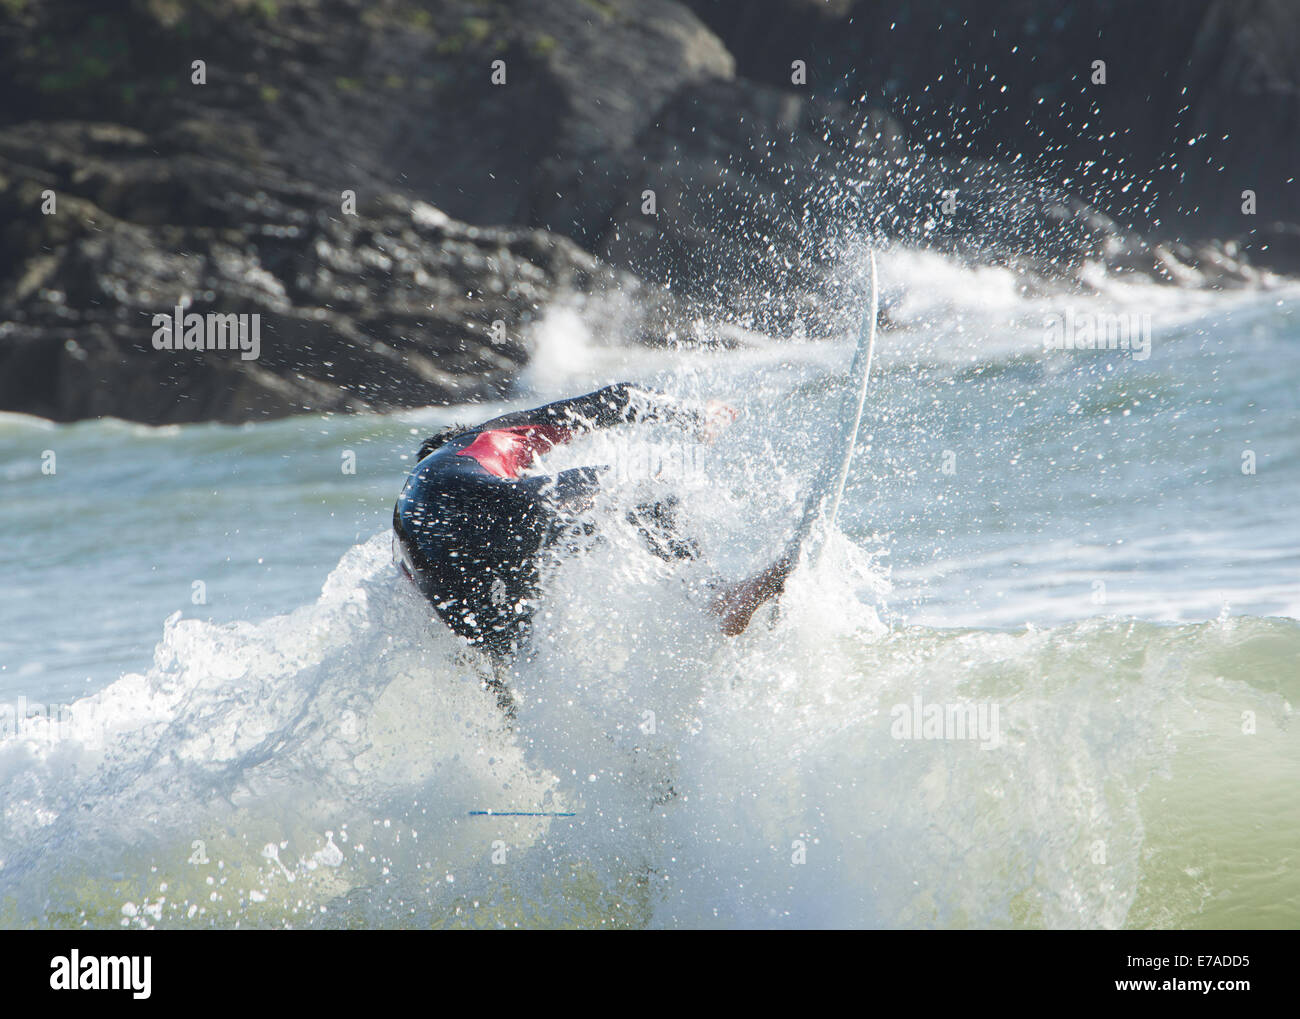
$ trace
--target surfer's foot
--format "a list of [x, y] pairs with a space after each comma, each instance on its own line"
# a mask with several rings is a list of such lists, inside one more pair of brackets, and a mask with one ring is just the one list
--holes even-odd
[[725, 589], [721, 595], [712, 603], [711, 610], [722, 619], [722, 632], [727, 636], [737, 636], [746, 629], [755, 611], [764, 603], [782, 592], [785, 582], [793, 567], [793, 561], [782, 558], [769, 568], [751, 578]]

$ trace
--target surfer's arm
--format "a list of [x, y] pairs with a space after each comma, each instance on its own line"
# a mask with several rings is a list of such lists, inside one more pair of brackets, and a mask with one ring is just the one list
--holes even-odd
[[531, 499], [549, 502], [555, 509], [570, 513], [579, 512], [590, 507], [592, 498], [601, 489], [600, 477], [608, 469], [604, 467], [582, 467], [563, 470], [553, 475], [536, 475], [506, 482], [519, 491], [528, 493]]
[[716, 414], [708, 405], [680, 400], [658, 391], [624, 382], [615, 384], [590, 393], [531, 409], [504, 414], [479, 426], [484, 431], [496, 428], [545, 425], [571, 430], [608, 428], [627, 423], [657, 421], [677, 423], [693, 430], [706, 431]]
[[794, 566], [794, 559], [783, 555], [777, 562], [757, 575], [728, 588], [711, 604], [711, 610], [722, 619], [722, 632], [727, 636], [737, 636], [747, 628], [754, 612], [766, 602], [782, 592], [785, 582]]

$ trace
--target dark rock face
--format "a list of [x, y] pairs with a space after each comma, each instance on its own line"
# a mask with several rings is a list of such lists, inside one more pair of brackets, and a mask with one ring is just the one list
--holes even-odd
[[[550, 140], [563, 122], [577, 147], [601, 132], [601, 116], [625, 119], [617, 110], [572, 111], [545, 87], [528, 89], [528, 100], [484, 110], [491, 39], [499, 40], [513, 76], [542, 63], [518, 38], [499, 36], [450, 4], [441, 14], [464, 36], [438, 35], [409, 8], [390, 6], [373, 18], [364, 3], [285, 8], [283, 19], [267, 25], [233, 6], [206, 5], [189, 21], [168, 25], [166, 4], [135, 3], [123, 21], [93, 25], [108, 40], [84, 70], [94, 81], [49, 79], [69, 62], [31, 42], [52, 24], [27, 24], [28, 62], [8, 64], [8, 109], [41, 116], [0, 130], [0, 407], [64, 420], [108, 414], [149, 422], [234, 421], [306, 410], [350, 411], [478, 400], [504, 393], [527, 358], [526, 327], [556, 299], [586, 300], [598, 322], [619, 315], [621, 334], [648, 342], [694, 336], [693, 318], [679, 301], [596, 259], [567, 239], [522, 227], [478, 227], [454, 220], [416, 196], [433, 191], [480, 220], [524, 221], [530, 137]], [[263, 341], [256, 361], [231, 352], [157, 351], [152, 344], [154, 314], [167, 314], [180, 301], [194, 314], [259, 314]], [[727, 71], [727, 53], [706, 33], [693, 40], [686, 10], [672, 6], [687, 78], [715, 60]], [[208, 61], [208, 86], [190, 84], [190, 54]], [[116, 122], [72, 120], [55, 114], [112, 113]], [[345, 189], [358, 195], [355, 216], [341, 210]], [[55, 214], [41, 212], [52, 191]]]
[[[685, 0], [736, 55], [738, 76], [788, 89], [791, 60], [806, 59], [810, 92], [882, 104], [913, 125], [913, 134], [933, 154], [1010, 161], [1047, 173], [1130, 229], [1189, 242], [1238, 236], [1256, 224], [1241, 213], [1241, 190], [1256, 189], [1260, 200], [1259, 222], [1300, 220], [1300, 6], [1286, 0], [1102, 0], [1044, 5], [1036, 0], [1010, 0], [995, 5], [948, 0], [779, 0]], [[1092, 83], [1094, 60], [1106, 62], [1106, 84]]]
[[[479, 399], [504, 392], [528, 357], [528, 326], [557, 300], [584, 303], [592, 322], [644, 342], [717, 338], [719, 321], [827, 336], [843, 330], [859, 284], [842, 267], [861, 239], [922, 245], [1017, 269], [1028, 287], [1076, 286], [1090, 264], [1186, 285], [1232, 285], [1260, 278], [1257, 266], [1296, 272], [1294, 168], [1298, 15], [1287, 3], [1160, 0], [1140, 7], [1103, 0], [1048, 17], [1026, 0], [992, 13], [944, 0], [887, 3], [718, 0], [268, 0], [258, 3], [127, 0], [110, 14], [89, 0], [47, 5], [14, 1], [0, 6], [0, 407], [64, 419], [110, 414], [143, 421], [240, 420], [305, 410], [353, 411]], [[152, 318], [184, 302], [192, 313], [260, 315], [261, 356], [154, 350]], [[1099, 94], [1086, 80], [1093, 53], [1108, 61], [1109, 82]], [[1242, 188], [1257, 189], [1261, 228], [1240, 214]], [[807, 60], [808, 86], [790, 83], [791, 60]], [[193, 60], [205, 61], [206, 85], [191, 81]], [[962, 25], [997, 17], [996, 34]]]
[[[473, 400], [502, 394], [528, 356], [522, 339], [528, 323], [559, 294], [630, 305], [640, 317], [626, 328], [654, 335], [672, 329], [690, 336], [671, 299], [650, 292], [635, 279], [601, 263], [569, 241], [528, 230], [470, 227], [429, 206], [387, 194], [359, 205], [355, 216], [341, 211], [340, 197], [311, 186], [200, 157], [158, 157], [142, 134], [114, 125], [60, 123], [54, 130], [14, 129], [0, 137], [0, 158], [7, 163], [45, 160], [44, 181], [0, 179], [0, 215], [6, 224], [1, 244], [27, 256], [4, 294], [6, 313], [0, 355], [5, 407], [61, 420], [108, 414], [144, 421], [243, 420], [304, 410], [353, 411]], [[153, 315], [170, 313], [179, 301], [192, 313], [260, 315], [261, 355], [248, 361], [232, 351], [160, 351], [153, 345]], [[41, 214], [43, 183], [58, 196], [55, 215]], [[183, 223], [156, 222], [173, 210], [183, 210]], [[131, 218], [120, 219], [103, 211], [100, 202]]]
[[[841, 334], [855, 320], [859, 282], [842, 275], [842, 262], [859, 238], [933, 248], [973, 263], [1008, 266], [1017, 271], [1026, 287], [1079, 286], [1090, 264], [1182, 285], [1241, 285], [1260, 276], [1235, 250], [1215, 241], [1162, 245], [1120, 225], [1064, 188], [996, 162], [932, 154], [911, 142], [900, 122], [878, 109], [833, 99], [821, 99], [738, 80], [682, 87], [630, 149], [606, 156], [601, 165], [578, 166], [556, 194], [581, 194], [581, 204], [558, 199], [547, 223], [563, 225], [603, 258], [689, 297], [712, 315], [784, 335], [796, 320], [814, 336]], [[643, 187], [654, 189], [658, 214], [645, 216], [637, 203]]]

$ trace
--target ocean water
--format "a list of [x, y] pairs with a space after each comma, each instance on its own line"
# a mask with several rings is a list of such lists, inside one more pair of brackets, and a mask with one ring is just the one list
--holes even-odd
[[[737, 579], [770, 563], [795, 523], [808, 481], [831, 441], [853, 344], [734, 333], [731, 349], [640, 349], [578, 302], [553, 308], [534, 333], [535, 361], [508, 403], [364, 417], [308, 417], [244, 426], [143, 427], [110, 420], [67, 425], [0, 416], [0, 619], [0, 923], [6, 926], [440, 926], [1293, 927], [1300, 923], [1300, 398], [1295, 284], [1220, 294], [1100, 280], [1093, 295], [1024, 295], [1010, 271], [966, 269], [930, 253], [888, 250], [880, 268], [891, 327], [881, 332], [863, 434], [839, 524], [741, 638], [722, 639], [706, 609], [713, 577]], [[741, 417], [722, 441], [696, 448], [662, 427], [615, 429], [552, 452], [544, 465], [616, 464], [584, 549], [549, 564], [533, 651], [511, 674], [519, 714], [508, 724], [484, 685], [487, 668], [439, 623], [390, 561], [390, 509], [424, 433], [622, 379], [732, 403]], [[629, 505], [668, 490], [703, 557], [669, 568], [623, 520]], [[1121, 314], [1149, 323], [1145, 349], [1045, 350], [1045, 323]]]

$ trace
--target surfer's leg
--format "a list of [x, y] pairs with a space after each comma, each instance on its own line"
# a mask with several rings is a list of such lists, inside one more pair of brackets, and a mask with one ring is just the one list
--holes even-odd
[[783, 557], [770, 567], [753, 577], [724, 589], [723, 593], [712, 603], [711, 610], [722, 619], [722, 632], [727, 636], [737, 636], [746, 629], [754, 613], [761, 605], [782, 592], [785, 582], [794, 566], [794, 560]]
[[468, 644], [460, 650], [455, 659], [456, 666], [472, 675], [480, 689], [493, 695], [508, 724], [512, 724], [516, 718], [517, 704], [508, 686], [508, 680], [513, 676], [513, 660], [505, 656], [488, 651], [478, 645]]
[[508, 722], [513, 723], [517, 715], [517, 704], [507, 682], [511, 675], [510, 661], [504, 657], [492, 655], [490, 659], [492, 675], [486, 685], [496, 696], [498, 708], [503, 712]]

